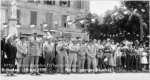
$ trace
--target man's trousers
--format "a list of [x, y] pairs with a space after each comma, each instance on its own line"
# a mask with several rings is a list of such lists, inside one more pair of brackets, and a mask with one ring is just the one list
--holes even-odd
[[69, 53], [69, 60], [68, 58], [69, 62], [69, 70], [72, 70], [74, 72], [76, 72], [77, 65], [76, 67], [77, 63], [77, 53]]
[[53, 60], [55, 56], [53, 55], [55, 55], [54, 52], [45, 52], [45, 65], [47, 69], [48, 73], [50, 71], [52, 71], [52, 69], [54, 65], [54, 64]]
[[85, 55], [83, 56], [78, 56], [78, 64], [79, 70], [82, 69], [84, 69], [85, 63]]
[[18, 62], [17, 67], [19, 71], [19, 72], [23, 72], [24, 64], [23, 63], [23, 59], [25, 58], [17, 58], [17, 64]]
[[[34, 72], [34, 71], [37, 72], [38, 72], [38, 68], [39, 56], [31, 56], [31, 63], [30, 67], [32, 70], [31, 72]], [[36, 70], [33, 71], [33, 70], [34, 68]]]
[[25, 72], [29, 72], [31, 60], [31, 56], [25, 56], [23, 60], [23, 64], [25, 69]]
[[58, 68], [58, 72], [64, 72], [64, 67], [66, 71], [67, 68], [68, 70], [68, 57], [67, 53], [59, 53], [57, 59], [58, 57], [58, 66], [57, 64]]
[[97, 65], [96, 58], [94, 57], [87, 56], [88, 62], [88, 70], [91, 69], [91, 65], [92, 63], [92, 67], [94, 70], [95, 72], [97, 69]]

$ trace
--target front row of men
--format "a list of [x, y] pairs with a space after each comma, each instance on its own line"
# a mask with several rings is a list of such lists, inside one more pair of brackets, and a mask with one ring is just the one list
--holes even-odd
[[[89, 72], [93, 71], [96, 72], [102, 69], [106, 69], [110, 71], [114, 71], [114, 68], [119, 66], [120, 67], [118, 68], [127, 66], [126, 67], [131, 66], [124, 62], [125, 59], [123, 58], [124, 54], [126, 55], [135, 53], [142, 56], [139, 57], [139, 63], [146, 65], [148, 62], [147, 56], [148, 56], [146, 49], [142, 46], [135, 48], [132, 47], [132, 44], [126, 44], [122, 45], [121, 43], [116, 43], [115, 44], [113, 40], [109, 40], [99, 41], [93, 40], [88, 42], [84, 41], [70, 40], [71, 41], [66, 40], [62, 40], [56, 41], [49, 39], [42, 39], [38, 37], [36, 33], [34, 33], [32, 38], [30, 39], [24, 37], [18, 38], [11, 37], [7, 37], [6, 40], [3, 52], [6, 53], [7, 59], [7, 61], [3, 61], [7, 64], [15, 65], [15, 61], [16, 59], [17, 69], [20, 72], [25, 72], [30, 70], [31, 74], [35, 74], [39, 75], [39, 64], [44, 61], [43, 67], [46, 68], [46, 71], [52, 71], [54, 68], [51, 67], [55, 67], [57, 72], [63, 73], [66, 72], [83, 72], [87, 71]], [[40, 59], [42, 55], [43, 60], [40, 60]], [[14, 56], [13, 58], [11, 57]], [[126, 61], [127, 63], [127, 58]]]

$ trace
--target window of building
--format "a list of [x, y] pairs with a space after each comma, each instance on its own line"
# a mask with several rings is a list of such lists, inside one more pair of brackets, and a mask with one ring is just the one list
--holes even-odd
[[77, 0], [77, 8], [81, 9], [82, 7], [82, 5], [81, 2], [82, 4], [81, 0]]
[[28, 2], [33, 3], [40, 3], [40, 0], [28, 0]]
[[17, 24], [20, 24], [20, 20], [21, 12], [18, 8], [17, 13]]
[[53, 26], [53, 13], [46, 13], [46, 23], [47, 23], [49, 28], [52, 28]]
[[55, 0], [45, 0], [44, 3], [48, 5], [55, 5]]
[[29, 0], [26, 2], [30, 2], [33, 3], [35, 1], [33, 0]]
[[36, 25], [37, 23], [37, 12], [35, 11], [31, 11], [31, 17], [30, 15], [31, 20], [30, 18], [30, 24], [32, 24]]
[[67, 26], [67, 15], [62, 15], [62, 26], [66, 28]]
[[66, 7], [70, 7], [70, 0], [60, 0], [60, 6]]

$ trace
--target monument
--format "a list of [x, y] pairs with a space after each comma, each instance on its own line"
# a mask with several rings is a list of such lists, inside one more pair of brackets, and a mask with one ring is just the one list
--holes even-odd
[[8, 20], [9, 32], [8, 34], [11, 35], [18, 35], [17, 26], [16, 28], [17, 22], [17, 5], [16, 0], [12, 0], [10, 4], [11, 4], [10, 9], [10, 16]]

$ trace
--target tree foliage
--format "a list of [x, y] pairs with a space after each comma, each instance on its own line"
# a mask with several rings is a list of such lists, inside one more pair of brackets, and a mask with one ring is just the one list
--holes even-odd
[[[95, 38], [96, 39], [100, 38], [100, 37], [103, 33], [103, 37], [104, 36], [108, 34], [112, 35], [113, 34], [123, 33], [124, 32], [128, 33], [135, 34], [135, 35], [132, 36], [134, 36], [137, 34], [140, 35], [140, 24], [144, 25], [142, 27], [145, 33], [145, 35], [148, 35], [149, 23], [149, 16], [148, 18], [149, 10], [149, 5], [148, 1], [124, 1], [124, 2], [123, 6], [127, 7], [127, 9], [122, 7], [116, 8], [114, 10], [110, 10], [106, 12], [106, 14], [104, 18], [103, 24], [98, 24], [98, 22], [92, 23], [90, 20], [94, 17], [88, 17], [88, 19], [87, 17], [88, 23], [90, 23], [87, 28], [87, 30], [89, 33], [91, 38]], [[92, 16], [92, 14], [87, 15], [90, 16]], [[136, 12], [134, 11], [137, 10]], [[141, 22], [142, 20], [142, 24]]]
[[149, 16], [148, 18], [149, 14], [149, 1], [124, 1], [124, 5], [130, 10], [137, 9], [140, 15], [142, 15], [142, 18], [144, 19], [144, 23], [145, 21], [148, 26], [149, 24]]

